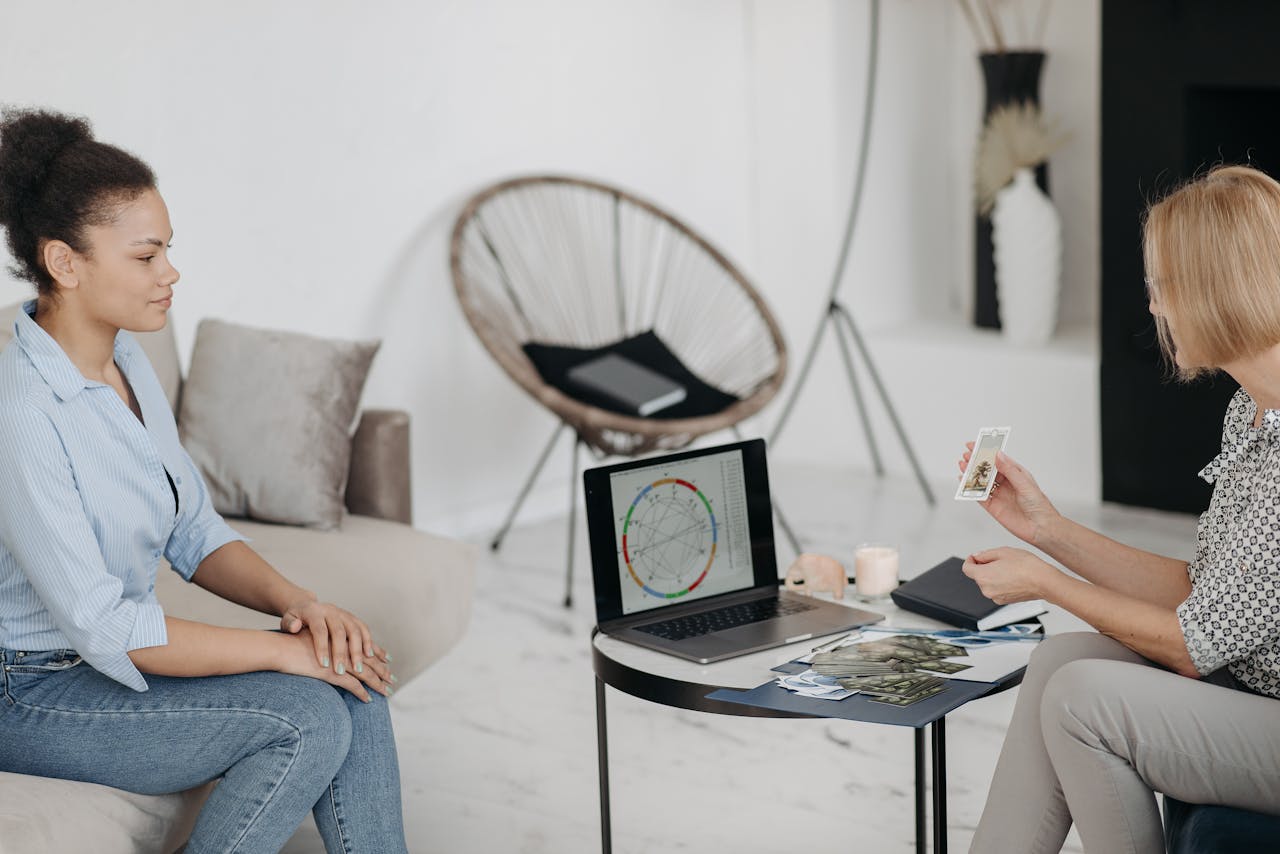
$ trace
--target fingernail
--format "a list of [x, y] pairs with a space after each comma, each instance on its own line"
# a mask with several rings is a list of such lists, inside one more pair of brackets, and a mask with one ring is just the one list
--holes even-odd
[[394, 689], [389, 685], [385, 685], [385, 692], [387, 696], [391, 696], [394, 692]]
[[389, 674], [389, 678], [392, 683], [398, 682], [398, 677], [393, 674]]
[[390, 653], [386, 653], [384, 657], [384, 660], [388, 662], [392, 661], [393, 659], [392, 655]]
[[328, 656], [322, 657], [322, 667], [328, 668], [330, 665], [330, 660]]
[[371, 697], [367, 695], [365, 695], [361, 696], [361, 698], [364, 703], [370, 703], [371, 701]]
[[361, 662], [356, 662], [355, 668], [357, 673], [363, 673], [363, 666]]
[[335, 667], [336, 673], [339, 675], [345, 675], [345, 669], [344, 665], [340, 662], [338, 662]]

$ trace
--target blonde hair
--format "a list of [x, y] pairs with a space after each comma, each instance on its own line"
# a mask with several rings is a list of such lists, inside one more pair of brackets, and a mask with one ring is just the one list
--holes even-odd
[[1177, 329], [1181, 350], [1195, 363], [1176, 369], [1181, 380], [1193, 379], [1240, 358], [1251, 356], [1280, 343], [1280, 183], [1258, 170], [1243, 166], [1218, 167], [1186, 184], [1148, 208], [1143, 229], [1143, 252], [1149, 287], [1162, 315], [1155, 320], [1162, 352], [1171, 367], [1176, 365], [1168, 317]]

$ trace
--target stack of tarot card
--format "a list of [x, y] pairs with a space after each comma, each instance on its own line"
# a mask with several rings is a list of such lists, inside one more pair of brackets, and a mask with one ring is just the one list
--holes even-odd
[[905, 635], [853, 644], [813, 655], [811, 667], [816, 674], [834, 679], [838, 685], [846, 689], [870, 695], [872, 700], [898, 706], [905, 706], [936, 695], [945, 689], [945, 678], [935, 674], [951, 674], [970, 668], [967, 664], [942, 660], [947, 658], [968, 656], [963, 647], [922, 636]]

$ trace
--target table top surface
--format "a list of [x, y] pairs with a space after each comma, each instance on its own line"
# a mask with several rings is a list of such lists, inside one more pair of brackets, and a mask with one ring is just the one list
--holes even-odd
[[[708, 664], [702, 664], [645, 648], [599, 633], [592, 638], [596, 652], [610, 660], [631, 669], [660, 679], [705, 686], [708, 692], [720, 688], [751, 689], [778, 675], [770, 672], [773, 668], [804, 656], [815, 647], [836, 639], [848, 632], [837, 632], [832, 634], [810, 638], [803, 641]], [[884, 614], [886, 619], [873, 625], [884, 628], [951, 629], [956, 627], [899, 608], [889, 599], [872, 603], [864, 603], [847, 595], [844, 600], [832, 599], [828, 593], [820, 597], [836, 603]], [[608, 682], [607, 674], [599, 674]]]

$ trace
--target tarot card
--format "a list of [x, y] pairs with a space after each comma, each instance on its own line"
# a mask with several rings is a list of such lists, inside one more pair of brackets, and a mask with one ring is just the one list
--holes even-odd
[[956, 662], [944, 661], [934, 661], [920, 662], [917, 666], [917, 670], [947, 674], [953, 674], [971, 668], [971, 665]]
[[914, 695], [903, 697], [889, 697], [885, 696], [875, 697], [869, 697], [870, 702], [875, 702], [888, 704], [900, 707], [907, 706], [936, 695], [943, 692], [948, 687], [944, 684], [934, 686]]
[[955, 500], [987, 500], [996, 479], [996, 454], [1004, 449], [1011, 427], [990, 427], [979, 430], [969, 462], [958, 486]]
[[962, 647], [920, 635], [903, 635], [891, 639], [890, 641], [902, 646], [931, 653], [933, 657], [941, 658], [957, 656], [967, 656], [968, 652]]
[[874, 695], [911, 696], [944, 683], [942, 678], [928, 674], [913, 673], [907, 674], [845, 678], [836, 680], [842, 687]]
[[870, 641], [859, 645], [860, 651], [865, 657], [871, 660], [883, 660], [896, 659], [900, 661], [913, 662], [935, 659], [941, 657], [939, 653], [928, 651], [897, 643], [898, 637], [884, 640]]
[[824, 676], [837, 677], [843, 677], [877, 675], [884, 675], [902, 671], [897, 665], [887, 662], [878, 662], [855, 659], [822, 659], [823, 654], [816, 655], [811, 665], [813, 670]]

